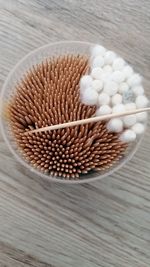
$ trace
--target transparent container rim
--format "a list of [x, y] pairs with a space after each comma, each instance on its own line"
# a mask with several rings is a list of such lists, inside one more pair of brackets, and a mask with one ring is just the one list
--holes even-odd
[[57, 178], [55, 177], [49, 176], [37, 170], [30, 165], [17, 154], [11, 145], [11, 143], [6, 135], [4, 130], [2, 117], [3, 111], [3, 104], [2, 102], [5, 91], [5, 89], [7, 86], [8, 82], [20, 65], [31, 56], [51, 46], [54, 46], [64, 44], [75, 44], [75, 43], [83, 45], [89, 45], [89, 48], [97, 44], [85, 41], [71, 41], [63, 40], [65, 41], [61, 41], [50, 43], [49, 43], [33, 50], [26, 55], [22, 58], [18, 62], [12, 69], [9, 73], [2, 87], [1, 93], [0, 96], [0, 127], [4, 140], [6, 143], [9, 149], [18, 162], [20, 163], [30, 171], [38, 176], [39, 176], [51, 182], [55, 182], [65, 184], [76, 184], [89, 183], [98, 180], [102, 179], [109, 176], [118, 170], [126, 164], [133, 156], [137, 150], [144, 136], [144, 134], [140, 137], [137, 143], [134, 148], [120, 164], [116, 166], [111, 170], [103, 174], [99, 174], [99, 176], [88, 178], [73, 180]]

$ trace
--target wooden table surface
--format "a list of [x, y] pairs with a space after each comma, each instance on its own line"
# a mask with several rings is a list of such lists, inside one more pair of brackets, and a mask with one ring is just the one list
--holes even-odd
[[[78, 266], [85, 267], [150, 267], [150, 156], [150, 122], [145, 137], [138, 151], [131, 161], [113, 175], [102, 180], [90, 184], [66, 186], [43, 181], [36, 177], [30, 177], [23, 168], [18, 164], [9, 151], [0, 134], [0, 267], [74, 267]], [[116, 51], [134, 66], [134, 68], [144, 76], [144, 83], [147, 94], [150, 98], [150, 1], [146, 0], [95, 0], [91, 1], [83, 0], [0, 0], [0, 88], [12, 67], [25, 55], [32, 50], [44, 44], [61, 40], [77, 40], [90, 41], [102, 44], [108, 48]]]

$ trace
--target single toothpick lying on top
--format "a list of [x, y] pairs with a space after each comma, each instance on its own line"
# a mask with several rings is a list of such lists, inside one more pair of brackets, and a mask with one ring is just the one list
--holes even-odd
[[110, 119], [115, 118], [121, 117], [123, 116], [135, 114], [143, 112], [150, 111], [150, 107], [147, 108], [137, 109], [136, 110], [128, 111], [120, 113], [116, 113], [105, 115], [93, 117], [85, 119], [74, 121], [69, 122], [61, 124], [54, 125], [48, 126], [41, 128], [36, 129], [26, 132], [25, 134], [41, 132], [53, 130], [64, 128], [71, 127], [79, 125], [83, 125], [84, 124], [96, 122]]

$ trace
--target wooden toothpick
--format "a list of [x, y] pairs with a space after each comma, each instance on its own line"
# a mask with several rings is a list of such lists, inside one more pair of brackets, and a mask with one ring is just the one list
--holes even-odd
[[101, 121], [124, 116], [129, 115], [140, 113], [148, 111], [150, 111], [150, 107], [146, 108], [139, 109], [133, 110], [132, 110], [120, 113], [116, 113], [105, 115], [93, 117], [85, 119], [74, 121], [69, 122], [61, 124], [54, 125], [48, 126], [41, 128], [36, 129], [26, 132], [25, 134], [41, 132], [54, 130], [64, 128], [71, 127], [79, 125]]

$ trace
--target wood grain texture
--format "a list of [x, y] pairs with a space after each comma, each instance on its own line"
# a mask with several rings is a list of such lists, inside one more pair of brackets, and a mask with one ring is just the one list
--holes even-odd
[[[93, 267], [150, 267], [150, 166], [149, 162], [150, 154], [150, 122], [148, 128], [139, 150], [130, 162], [123, 168], [110, 177], [90, 184], [68, 186], [49, 183], [28, 174], [24, 168], [18, 164], [9, 152], [0, 134], [0, 267], [68, 267], [72, 266]], [[95, 0], [91, 1], [85, 0], [43, 0], [0, 0], [0, 88], [11, 69], [23, 56], [33, 49], [50, 42], [62, 40], [83, 40], [101, 43], [105, 46], [116, 51], [130, 63], [144, 76], [144, 83], [147, 94], [150, 99], [150, 11], [150, 1], [130, 0]]]

